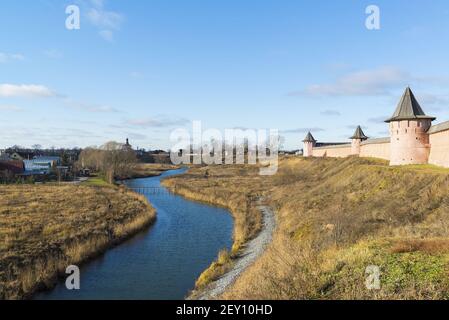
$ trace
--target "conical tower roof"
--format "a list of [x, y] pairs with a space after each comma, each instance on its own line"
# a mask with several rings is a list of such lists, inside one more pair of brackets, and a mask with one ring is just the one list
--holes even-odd
[[422, 119], [426, 119], [435, 120], [435, 117], [427, 116], [424, 112], [419, 104], [410, 88], [411, 87], [407, 87], [398, 105], [394, 114], [390, 119], [386, 120], [387, 123], [392, 121], [409, 120]]
[[364, 133], [361, 127], [359, 126], [358, 126], [355, 131], [354, 135], [349, 139], [356, 139], [367, 140], [368, 138]]
[[310, 130], [303, 141], [304, 142], [316, 142], [316, 141], [310, 132]]

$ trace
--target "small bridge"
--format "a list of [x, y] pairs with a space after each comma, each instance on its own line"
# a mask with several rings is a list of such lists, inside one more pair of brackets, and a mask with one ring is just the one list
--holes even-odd
[[144, 195], [161, 195], [168, 194], [171, 192], [167, 189], [162, 187], [127, 187], [131, 190], [137, 193]]

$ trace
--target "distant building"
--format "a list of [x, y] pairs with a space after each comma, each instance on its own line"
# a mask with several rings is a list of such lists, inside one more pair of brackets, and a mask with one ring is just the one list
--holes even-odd
[[6, 153], [5, 150], [0, 150], [0, 161], [7, 161], [12, 159], [10, 157], [9, 154]]
[[21, 160], [25, 159], [17, 152], [14, 152], [10, 154], [9, 155], [10, 159], [15, 160]]
[[25, 174], [29, 174], [27, 175], [34, 174], [38, 175], [41, 174], [50, 174], [53, 168], [60, 166], [61, 162], [61, 158], [59, 157], [47, 156], [38, 156], [33, 159], [29, 160], [23, 160], [25, 168]]
[[25, 170], [23, 161], [11, 160], [7, 160], [9, 161], [0, 161], [0, 172], [9, 172], [18, 175], [18, 174], [22, 174]]
[[51, 163], [51, 166], [57, 166], [61, 165], [61, 157], [57, 156], [35, 156], [32, 160], [36, 162], [37, 163]]

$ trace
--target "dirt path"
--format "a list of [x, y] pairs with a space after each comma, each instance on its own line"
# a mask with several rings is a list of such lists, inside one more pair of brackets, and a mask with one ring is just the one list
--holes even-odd
[[263, 205], [258, 205], [263, 215], [263, 227], [257, 237], [247, 243], [245, 248], [235, 263], [232, 269], [226, 273], [220, 278], [212, 283], [208, 289], [198, 297], [198, 300], [204, 300], [217, 299], [220, 295], [224, 293], [227, 288], [235, 282], [238, 277], [243, 272], [260, 257], [271, 242], [276, 223], [274, 214], [271, 208]]

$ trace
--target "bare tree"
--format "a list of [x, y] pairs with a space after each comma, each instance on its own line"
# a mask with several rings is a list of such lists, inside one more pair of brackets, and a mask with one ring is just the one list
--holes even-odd
[[86, 148], [81, 152], [78, 163], [78, 167], [83, 168], [88, 168], [96, 172], [100, 172], [102, 174], [106, 181], [112, 183], [116, 177], [124, 177], [129, 175], [133, 170], [137, 161], [137, 158], [134, 150], [127, 145], [111, 141], [98, 148], [94, 147]]

